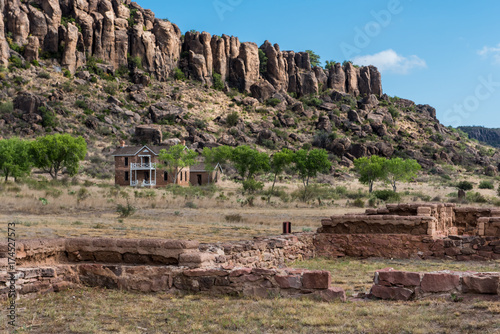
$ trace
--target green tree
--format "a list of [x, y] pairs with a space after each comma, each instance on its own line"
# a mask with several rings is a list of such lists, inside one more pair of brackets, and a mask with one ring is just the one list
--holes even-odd
[[305, 51], [309, 54], [310, 60], [310, 62], [312, 67], [319, 66], [321, 65], [320, 58], [320, 56], [315, 53], [315, 52], [311, 50], [307, 50]]
[[328, 61], [328, 59], [325, 63], [325, 69], [330, 70], [334, 68], [336, 63], [338, 63], [332, 60]]
[[245, 181], [252, 179], [260, 173], [269, 171], [270, 167], [270, 163], [268, 154], [263, 152], [259, 152], [246, 145], [242, 145], [237, 147], [233, 149], [231, 153], [230, 160], [240, 176]]
[[159, 153], [159, 160], [163, 162], [162, 168], [165, 168], [171, 176], [174, 184], [176, 184], [178, 176], [184, 168], [191, 166], [195, 164], [198, 153], [190, 149], [187, 149], [182, 143], [177, 145], [171, 146], [168, 150], [162, 149]]
[[270, 169], [274, 176], [273, 185], [272, 183], [271, 194], [274, 190], [275, 185], [278, 175], [284, 172], [285, 168], [290, 165], [293, 161], [295, 153], [287, 148], [283, 148], [282, 151], [276, 153], [272, 155], [270, 163]]
[[82, 137], [75, 138], [68, 134], [55, 134], [37, 138], [30, 146], [30, 153], [32, 157], [34, 166], [41, 169], [51, 175], [53, 179], [57, 179], [59, 172], [61, 172], [64, 167], [71, 177], [78, 172], [80, 161], [84, 160], [87, 152], [87, 145], [85, 141]]
[[260, 73], [263, 74], [267, 72], [267, 68], [268, 58], [265, 53], [262, 49], [260, 49], [258, 50], [259, 60], [259, 64], [260, 62], [259, 69]]
[[303, 149], [299, 149], [294, 155], [293, 161], [295, 170], [302, 181], [304, 187], [303, 198], [304, 202], [306, 200], [309, 189], [309, 184], [310, 178], [316, 177], [318, 173], [324, 173], [328, 172], [331, 167], [331, 162], [329, 161], [327, 152], [323, 149], [315, 149], [308, 151]]
[[226, 163], [230, 160], [233, 148], [229, 146], [218, 146], [220, 147], [209, 148], [207, 147], [203, 148], [202, 155], [204, 159], [205, 165], [209, 168], [215, 168], [216, 164], [221, 164], [221, 165]]
[[369, 186], [369, 193], [371, 193], [373, 189], [373, 185], [376, 180], [382, 180], [386, 179], [386, 172], [384, 168], [384, 165], [387, 159], [385, 158], [374, 155], [373, 154], [370, 158], [366, 157], [359, 158], [354, 160], [355, 169], [360, 175], [359, 180], [360, 182]]
[[11, 138], [9, 139], [0, 140], [0, 172], [5, 178], [7, 182], [9, 175], [17, 179], [17, 178], [30, 173], [32, 165], [29, 149], [30, 143], [18, 138]]
[[396, 182], [400, 181], [404, 182], [408, 182], [417, 176], [418, 171], [420, 171], [421, 167], [416, 160], [410, 159], [394, 158], [385, 161], [384, 166], [386, 173], [387, 181], [392, 185], [394, 193], [397, 191]]

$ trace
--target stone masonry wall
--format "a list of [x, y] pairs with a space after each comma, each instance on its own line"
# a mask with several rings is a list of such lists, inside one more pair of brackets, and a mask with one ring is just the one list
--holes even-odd
[[445, 238], [435, 238], [430, 236], [395, 234], [332, 234], [320, 233], [314, 236], [314, 248], [317, 256], [328, 258], [335, 258], [348, 256], [360, 258], [374, 257], [407, 259], [411, 258], [430, 259], [445, 259], [461, 261], [475, 260], [479, 261], [500, 260], [500, 237], [460, 236], [452, 236]]
[[375, 272], [374, 283], [371, 289], [370, 295], [376, 298], [392, 300], [405, 300], [418, 299], [434, 295], [442, 295], [483, 294], [493, 295], [495, 300], [500, 300], [500, 273], [453, 272], [445, 271], [426, 273], [395, 271], [391, 268]]
[[20, 241], [16, 245], [18, 271], [12, 275], [6, 272], [6, 244], [0, 244], [0, 284], [0, 299], [7, 298], [9, 287], [14, 278], [17, 294], [56, 292], [82, 284], [109, 288], [148, 292], [194, 292], [265, 297], [272, 296], [305, 296], [325, 301], [345, 300], [345, 292], [341, 289], [331, 287], [331, 280], [329, 271], [313, 271], [285, 268], [285, 261], [313, 257], [313, 241], [314, 233], [267, 238], [257, 238], [253, 241], [209, 245], [200, 245], [194, 241], [170, 240], [145, 240], [129, 239], [85, 238]]

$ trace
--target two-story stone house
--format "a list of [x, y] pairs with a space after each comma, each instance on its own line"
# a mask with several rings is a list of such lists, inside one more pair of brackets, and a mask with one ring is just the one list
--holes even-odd
[[[158, 158], [159, 152], [163, 149], [168, 149], [168, 146], [156, 146], [152, 145], [138, 146], [126, 146], [123, 144], [112, 154], [115, 158], [115, 184], [122, 186], [147, 187], [161, 187], [173, 183], [172, 176], [165, 170], [160, 167], [160, 162]], [[183, 186], [190, 186], [190, 169], [188, 167], [182, 169], [177, 178], [176, 184]]]

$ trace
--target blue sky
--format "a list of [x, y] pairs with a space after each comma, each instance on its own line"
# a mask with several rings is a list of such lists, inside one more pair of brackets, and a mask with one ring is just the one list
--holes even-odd
[[309, 49], [320, 55], [322, 61], [329, 60], [342, 61], [347, 59], [359, 64], [374, 64], [381, 70], [384, 93], [410, 99], [420, 104], [429, 104], [436, 108], [438, 119], [445, 125], [480, 125], [488, 127], [500, 127], [500, 19], [500, 2], [496, 0], [465, 1], [461, 0], [342, 0], [287, 0], [201, 0], [177, 1], [138, 0], [140, 6], [153, 10], [158, 18], [167, 18], [178, 25], [183, 32], [193, 29], [219, 35], [224, 34], [238, 36], [241, 41], [255, 42], [260, 46], [266, 39], [273, 43], [278, 43], [282, 50], [302, 51]]

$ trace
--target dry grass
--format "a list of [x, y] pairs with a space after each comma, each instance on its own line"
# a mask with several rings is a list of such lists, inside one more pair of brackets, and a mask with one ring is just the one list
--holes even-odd
[[[230, 333], [497, 333], [500, 329], [500, 309], [498, 303], [485, 301], [473, 301], [466, 303], [456, 303], [443, 299], [412, 302], [358, 301], [326, 303], [297, 299], [281, 299], [261, 300], [257, 299], [192, 295], [183, 296], [160, 293], [153, 295], [98, 289], [83, 288], [76, 290], [39, 296], [35, 299], [21, 299], [18, 304], [18, 333]], [[3, 323], [0, 328], [5, 329]]]
[[[162, 238], [195, 239], [205, 242], [248, 239], [257, 236], [273, 235], [281, 233], [281, 222], [291, 220], [294, 232], [313, 231], [320, 225], [320, 220], [331, 215], [363, 211], [364, 209], [350, 206], [354, 199], [343, 198], [305, 203], [297, 201], [283, 202], [279, 197], [272, 197], [269, 204], [266, 197], [255, 194], [252, 207], [245, 204], [249, 195], [241, 193], [239, 185], [229, 181], [223, 182], [216, 190], [198, 194], [174, 195], [164, 189], [147, 190], [141, 189], [137, 191], [131, 188], [115, 188], [110, 181], [97, 184], [77, 185], [35, 185], [31, 184], [17, 185], [12, 183], [0, 186], [0, 234], [6, 231], [5, 223], [15, 221], [19, 223], [17, 231], [19, 238], [48, 238], [90, 236], [104, 236], [130, 238]], [[422, 201], [418, 194], [439, 196], [443, 199], [456, 189], [434, 182], [416, 182], [409, 184], [400, 184], [399, 189], [400, 193], [410, 193], [402, 198], [402, 202]], [[349, 193], [366, 192], [366, 187], [353, 178], [338, 182], [334, 186], [344, 186]], [[121, 219], [116, 211], [117, 204], [125, 205], [127, 201], [138, 210], [133, 216]], [[299, 186], [295, 183], [284, 183], [277, 186], [291, 194]], [[89, 197], [79, 199], [78, 194], [81, 189], [88, 191]], [[242, 218], [238, 221], [225, 218], [232, 215], [238, 215]], [[493, 196], [495, 190], [480, 190], [489, 196]], [[376, 189], [384, 188], [384, 184], [376, 184]], [[39, 198], [45, 198], [47, 202], [43, 202]]]

